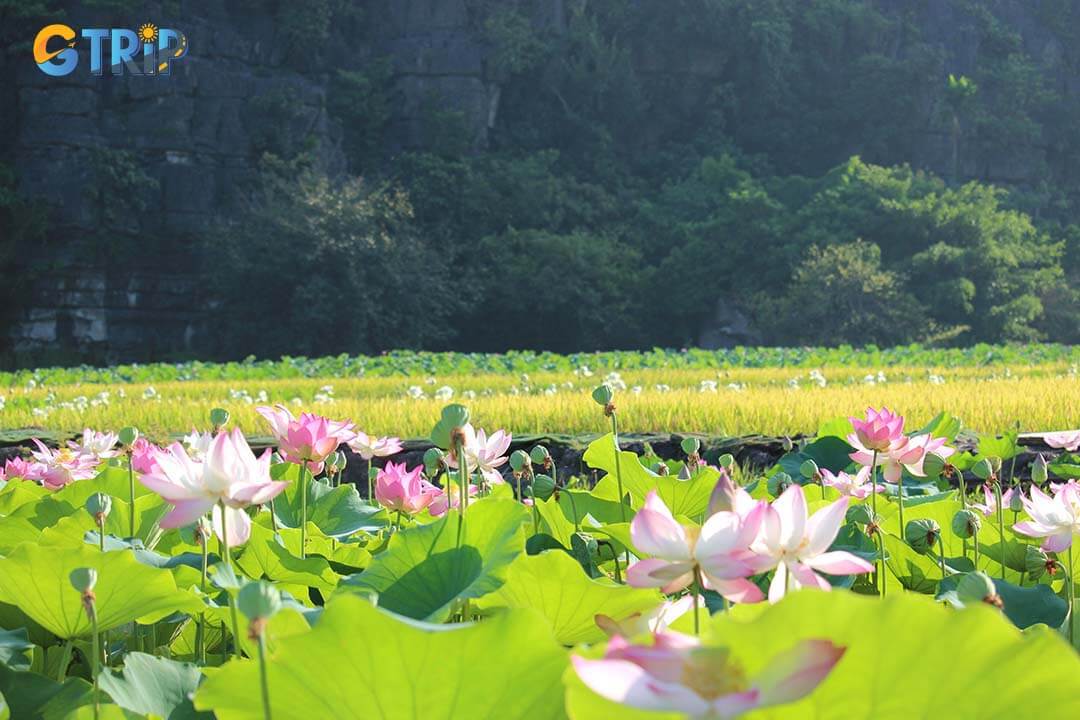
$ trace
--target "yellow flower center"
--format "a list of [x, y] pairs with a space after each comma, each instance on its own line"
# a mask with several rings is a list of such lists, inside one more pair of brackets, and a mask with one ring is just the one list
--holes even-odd
[[744, 669], [738, 664], [731, 660], [729, 647], [700, 647], [692, 650], [683, 665], [681, 683], [705, 700], [710, 701], [734, 693], [745, 691], [749, 686]]

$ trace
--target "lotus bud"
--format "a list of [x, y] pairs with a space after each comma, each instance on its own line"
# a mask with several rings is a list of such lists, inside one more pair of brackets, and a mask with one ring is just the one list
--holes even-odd
[[432, 447], [425, 451], [423, 458], [424, 472], [429, 476], [433, 476], [438, 473], [444, 462], [444, 453], [438, 447]]
[[268, 619], [277, 613], [281, 607], [280, 591], [266, 581], [261, 580], [253, 582], [249, 582], [242, 587], [237, 595], [237, 607], [251, 622], [260, 619]]
[[1003, 607], [1003, 602], [996, 592], [996, 588], [990, 577], [981, 571], [975, 571], [964, 574], [960, 579], [956, 590], [958, 598], [965, 604], [970, 604], [980, 602], [985, 602], [999, 607]]
[[211, 410], [209, 416], [211, 425], [215, 430], [223, 427], [229, 422], [230, 414], [227, 410], [218, 407]]
[[977, 477], [985, 481], [990, 479], [994, 475], [993, 466], [988, 458], [983, 458], [974, 464], [971, 469], [972, 473]]
[[1056, 563], [1047, 553], [1037, 546], [1031, 545], [1025, 546], [1024, 570], [1032, 580], [1036, 580], [1049, 570], [1056, 570]]
[[784, 436], [782, 440], [782, 448], [785, 453], [790, 453], [793, 449], [794, 446], [792, 441], [789, 436]]
[[137, 428], [129, 426], [124, 428], [119, 431], [118, 436], [119, 442], [123, 445], [130, 448], [139, 437], [139, 432]]
[[936, 478], [941, 475], [945, 467], [946, 463], [945, 459], [935, 453], [927, 453], [924, 458], [923, 465], [923, 470], [928, 478]]
[[537, 474], [534, 478], [532, 484], [532, 493], [534, 498], [538, 498], [542, 500], [547, 500], [553, 495], [555, 488], [555, 480], [546, 474]]
[[593, 400], [599, 405], [606, 408], [613, 401], [614, 392], [611, 386], [605, 383], [598, 386], [593, 390], [592, 395]]
[[519, 449], [514, 451], [509, 458], [509, 463], [514, 472], [518, 474], [531, 470], [532, 461], [529, 454], [524, 451]]
[[344, 452], [340, 451], [335, 451], [326, 459], [326, 471], [328, 475], [332, 475], [344, 470], [346, 463], [346, 456]]
[[98, 492], [89, 496], [85, 504], [85, 510], [92, 516], [99, 527], [103, 525], [111, 511], [112, 503], [112, 497], [107, 494]]
[[679, 471], [677, 478], [682, 481], [687, 481], [691, 479], [693, 475], [690, 464], [683, 464]]
[[69, 575], [69, 579], [74, 589], [79, 592], [85, 594], [92, 591], [96, 584], [98, 575], [96, 569], [83, 567], [74, 569]]
[[730, 470], [735, 465], [735, 457], [730, 453], [725, 453], [718, 458], [717, 463], [719, 467]]
[[953, 533], [958, 537], [962, 539], [967, 539], [972, 537], [980, 530], [982, 521], [980, 514], [968, 509], [964, 509], [957, 512], [953, 517], [951, 524]]
[[271, 465], [279, 465], [285, 463], [285, 459], [276, 451], [271, 454]]
[[726, 471], [722, 469], [717, 482], [711, 494], [708, 506], [707, 513], [710, 517], [717, 512], [733, 510], [737, 488], [734, 482]]
[[812, 459], [808, 459], [800, 465], [800, 473], [805, 479], [810, 480], [819, 477], [820, 471], [816, 462]]
[[865, 525], [869, 525], [875, 522], [875, 518], [871, 507], [866, 504], [860, 503], [849, 506], [846, 515], [846, 521]]
[[1015, 486], [1009, 500], [1009, 509], [1011, 512], [1018, 513], [1023, 510], [1023, 498], [1019, 486]]
[[195, 537], [200, 544], [206, 543], [212, 535], [213, 531], [212, 525], [210, 521], [206, 516], [201, 516], [196, 522], [194, 527], [195, 531]]
[[545, 467], [550, 463], [551, 457], [547, 448], [541, 445], [538, 445], [533, 447], [530, 453], [530, 458], [533, 464], [540, 466]]
[[783, 493], [793, 482], [791, 476], [784, 472], [777, 472], [767, 480], [767, 489], [770, 495], [777, 497]]
[[927, 554], [938, 542], [941, 531], [940, 525], [933, 519], [926, 518], [909, 521], [905, 527], [904, 536], [908, 545], [919, 554]]
[[1045, 458], [1041, 453], [1036, 456], [1036, 458], [1032, 466], [1031, 473], [1032, 481], [1038, 485], [1042, 485], [1046, 483], [1048, 478], [1048, 466]]

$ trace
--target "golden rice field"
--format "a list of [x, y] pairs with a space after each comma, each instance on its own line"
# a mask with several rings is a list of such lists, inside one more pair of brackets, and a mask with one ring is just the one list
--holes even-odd
[[821, 421], [861, 412], [869, 405], [886, 405], [903, 413], [916, 427], [944, 410], [960, 417], [969, 428], [994, 432], [1019, 423], [1024, 432], [1080, 426], [1080, 386], [1075, 367], [1062, 363], [1008, 369], [1003, 367], [929, 368], [923, 367], [833, 368], [817, 371], [789, 368], [627, 370], [616, 376], [549, 373], [518, 376], [504, 374], [434, 377], [177, 381], [152, 384], [83, 384], [6, 388], [0, 413], [5, 430], [28, 428], [74, 431], [83, 427], [108, 428], [136, 425], [146, 434], [160, 438], [203, 426], [212, 407], [226, 407], [243, 430], [258, 435], [266, 428], [254, 411], [256, 405], [279, 402], [338, 418], [350, 418], [366, 432], [425, 438], [443, 405], [451, 401], [468, 404], [477, 423], [489, 428], [504, 427], [516, 433], [585, 433], [602, 431], [605, 422], [588, 392], [605, 379], [616, 384], [621, 428], [624, 432], [697, 432], [729, 435], [814, 433]]

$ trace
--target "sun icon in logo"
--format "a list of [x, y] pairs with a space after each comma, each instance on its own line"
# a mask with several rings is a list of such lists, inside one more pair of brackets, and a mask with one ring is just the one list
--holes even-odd
[[153, 43], [158, 41], [158, 30], [157, 26], [151, 23], [145, 23], [139, 27], [138, 34], [140, 40], [144, 43]]

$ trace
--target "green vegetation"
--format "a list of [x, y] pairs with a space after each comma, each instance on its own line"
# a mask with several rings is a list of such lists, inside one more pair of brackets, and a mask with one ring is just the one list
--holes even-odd
[[[996, 5], [975, 0], [951, 0], [932, 9], [950, 22], [946, 44], [920, 2], [901, 2], [886, 10], [869, 1], [749, 2], [745, 0], [685, 0], [657, 5], [616, 0], [566, 4], [562, 27], [535, 20], [544, 14], [536, 2], [509, 4], [470, 0], [471, 21], [490, 48], [484, 73], [502, 91], [488, 142], [478, 148], [476, 131], [446, 98], [428, 97], [416, 122], [420, 143], [391, 154], [385, 143], [394, 105], [392, 67], [383, 59], [337, 75], [326, 108], [340, 124], [350, 172], [400, 189], [414, 211], [393, 228], [439, 255], [437, 264], [414, 262], [408, 276], [424, 303], [444, 309], [439, 331], [398, 336], [333, 333], [320, 338], [320, 351], [374, 352], [397, 347], [538, 348], [561, 350], [692, 345], [719, 305], [749, 317], [750, 337], [764, 343], [969, 344], [982, 341], [1080, 341], [1079, 226], [1074, 224], [1080, 179], [1071, 168], [1080, 148], [1074, 121], [1080, 100], [1052, 78], [1080, 64], [1075, 51], [1080, 2], [1040, 5], [1036, 35], [1064, 47], [1062, 58], [1040, 56]], [[338, 287], [343, 303], [396, 311], [401, 279], [380, 273], [364, 291]], [[229, 334], [263, 310], [266, 293], [280, 294], [287, 279], [241, 298], [240, 312], [223, 318]], [[292, 136], [261, 149], [320, 172], [316, 151]], [[239, 252], [238, 260], [252, 265], [296, 242], [295, 233], [277, 232]], [[261, 357], [281, 352], [279, 339], [261, 334], [245, 347]], [[958, 42], [975, 52], [973, 67], [953, 68]], [[927, 138], [939, 134], [946, 157], [927, 159]], [[310, 178], [292, 178], [282, 192], [302, 197]], [[375, 33], [381, 17], [373, 10], [363, 18], [368, 33]], [[228, 352], [213, 342], [206, 351], [219, 357]], [[344, 21], [346, 9], [322, 3]]]

